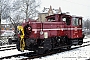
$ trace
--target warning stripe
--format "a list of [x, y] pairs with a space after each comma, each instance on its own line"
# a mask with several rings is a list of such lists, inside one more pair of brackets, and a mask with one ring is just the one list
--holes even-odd
[[51, 29], [32, 29], [32, 31], [36, 31], [45, 30], [81, 30], [83, 28], [53, 28]]

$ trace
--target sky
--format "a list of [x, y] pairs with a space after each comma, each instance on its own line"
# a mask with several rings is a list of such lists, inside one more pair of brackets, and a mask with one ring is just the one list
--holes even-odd
[[59, 9], [59, 6], [61, 8], [62, 12], [66, 13], [64, 12], [70, 12], [71, 15], [82, 16], [82, 17], [88, 19], [86, 18], [90, 18], [90, 0], [41, 0], [40, 12], [41, 11], [45, 8], [43, 7], [49, 8], [51, 4], [52, 8], [57, 9]]

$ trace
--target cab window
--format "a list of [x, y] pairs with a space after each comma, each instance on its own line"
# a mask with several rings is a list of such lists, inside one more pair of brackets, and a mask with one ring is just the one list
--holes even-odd
[[78, 26], [79, 24], [79, 18], [72, 18], [72, 22], [73, 26]]
[[55, 21], [55, 17], [51, 17], [49, 18], [48, 19], [49, 23], [51, 21]]
[[80, 18], [79, 20], [79, 25], [83, 24], [82, 23], [82, 20]]
[[71, 23], [70, 17], [64, 17], [61, 19], [65, 22], [66, 22], [67, 25], [70, 25]]

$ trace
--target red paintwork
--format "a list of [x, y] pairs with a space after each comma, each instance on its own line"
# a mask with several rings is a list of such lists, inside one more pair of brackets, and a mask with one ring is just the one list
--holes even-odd
[[[74, 38], [82, 38], [82, 29], [81, 29], [82, 27], [81, 27], [82, 25], [81, 26], [72, 26], [72, 23], [70, 25], [67, 25], [64, 21], [62, 21], [62, 16], [64, 16], [65, 14], [56, 14], [51, 16], [48, 16], [46, 17], [47, 19], [53, 16], [53, 17], [55, 17], [55, 21], [49, 22], [47, 20], [46, 22], [36, 22], [36, 21], [31, 21], [30, 18], [29, 21], [26, 23], [21, 24], [24, 26], [28, 24], [32, 27], [32, 32], [30, 34], [29, 38], [34, 38], [34, 39], [44, 39], [44, 32], [47, 32], [48, 33], [48, 38], [51, 38], [51, 37], [56, 37], [56, 36], [67, 36], [68, 38], [74, 39]], [[43, 34], [40, 34], [42, 30]], [[68, 15], [67, 16], [70, 16], [70, 19], [72, 16]], [[72, 21], [71, 21], [72, 22]]]

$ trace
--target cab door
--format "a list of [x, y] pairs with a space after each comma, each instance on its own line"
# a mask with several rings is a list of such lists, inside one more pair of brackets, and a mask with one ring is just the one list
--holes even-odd
[[78, 17], [72, 17], [72, 24], [71, 29], [72, 27], [71, 34], [72, 35], [71, 38], [73, 39], [82, 37], [82, 19]]
[[65, 22], [65, 29], [64, 27], [65, 35], [69, 38], [71, 38], [71, 17], [72, 16], [66, 15], [62, 17], [63, 22]]

